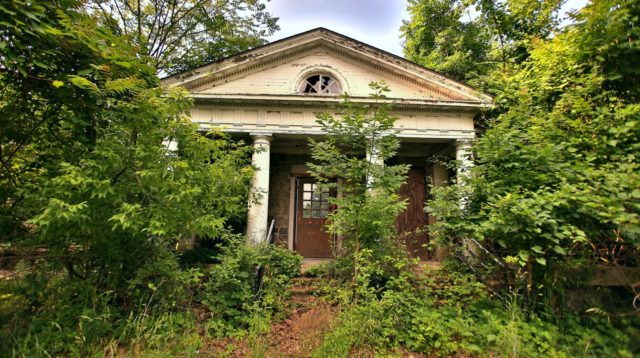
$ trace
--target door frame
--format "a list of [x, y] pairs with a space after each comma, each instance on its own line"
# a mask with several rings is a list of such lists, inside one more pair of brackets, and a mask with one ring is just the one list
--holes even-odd
[[288, 248], [290, 251], [294, 251], [294, 247], [296, 214], [296, 191], [297, 193], [296, 181], [297, 177], [302, 175], [291, 174], [290, 179], [290, 192], [289, 209], [288, 232]]
[[[288, 232], [288, 249], [291, 251], [296, 251], [295, 245], [297, 229], [298, 201], [298, 190], [297, 181], [301, 178], [314, 178], [308, 173], [291, 173], [290, 178], [290, 188], [289, 209]], [[339, 237], [331, 237], [332, 242], [331, 245], [337, 245], [337, 249], [341, 247], [341, 241]], [[341, 189], [335, 194], [341, 197]], [[342, 179], [337, 179], [338, 183], [340, 183]]]

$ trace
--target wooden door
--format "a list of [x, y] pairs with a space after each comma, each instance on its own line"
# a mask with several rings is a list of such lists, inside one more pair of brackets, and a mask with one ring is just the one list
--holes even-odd
[[428, 244], [428, 235], [426, 232], [426, 226], [428, 222], [427, 214], [424, 210], [427, 196], [426, 177], [425, 167], [411, 167], [408, 173], [406, 183], [399, 189], [399, 195], [404, 199], [408, 199], [406, 210], [399, 215], [396, 221], [396, 225], [399, 233], [405, 237], [407, 248], [411, 256], [423, 259], [428, 259], [429, 255], [426, 245]]
[[313, 178], [305, 177], [298, 177], [296, 180], [296, 205], [295, 248], [302, 256], [318, 258], [328, 257], [332, 257], [332, 241], [330, 235], [325, 231], [324, 226], [328, 215], [330, 211], [330, 206], [328, 200], [330, 194], [328, 190], [319, 191]]

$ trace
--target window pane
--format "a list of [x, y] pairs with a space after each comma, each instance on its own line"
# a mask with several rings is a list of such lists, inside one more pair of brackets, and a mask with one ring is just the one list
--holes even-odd
[[304, 192], [303, 195], [303, 200], [311, 200], [311, 192]]
[[312, 189], [312, 184], [308, 183], [304, 183], [303, 186], [303, 190], [306, 191], [311, 191]]
[[311, 207], [311, 201], [303, 201], [303, 209], [310, 209]]
[[318, 210], [313, 210], [312, 213], [312, 217], [315, 218], [321, 218], [321, 212]]
[[303, 218], [311, 218], [311, 215], [312, 211], [310, 210], [305, 210], [307, 209], [303, 210]]
[[337, 94], [341, 92], [341, 87], [339, 83], [335, 79], [330, 76], [326, 75], [313, 75], [303, 80], [298, 89], [303, 93], [314, 93], [333, 94]]
[[329, 85], [326, 90], [327, 90], [327, 93], [336, 93], [336, 94], [341, 92], [341, 89], [339, 85], [336, 81], [335, 81], [330, 84]]
[[312, 204], [311, 208], [314, 209], [320, 209], [320, 202], [316, 201], [313, 201]]

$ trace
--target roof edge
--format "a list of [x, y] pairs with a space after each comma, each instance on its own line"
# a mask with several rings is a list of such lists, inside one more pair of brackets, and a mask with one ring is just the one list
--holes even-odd
[[468, 84], [452, 78], [446, 75], [416, 63], [384, 50], [323, 27], [318, 27], [293, 35], [243, 51], [197, 67], [192, 69], [161, 78], [161, 83], [171, 85], [181, 81], [178, 77], [182, 77], [191, 73], [194, 77], [207, 68], [239, 57], [245, 56], [253, 52], [262, 51], [270, 47], [273, 47], [313, 33], [320, 33], [325, 32], [330, 35], [336, 36], [363, 46], [374, 52], [376, 52], [421, 70], [429, 72], [441, 78], [462, 86], [468, 91], [474, 94], [473, 97], [477, 98], [482, 102], [488, 103], [493, 102], [494, 96], [488, 94]]

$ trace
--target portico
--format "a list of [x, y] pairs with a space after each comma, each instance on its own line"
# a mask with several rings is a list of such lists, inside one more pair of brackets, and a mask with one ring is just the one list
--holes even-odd
[[[368, 97], [370, 90], [367, 83], [384, 81], [391, 90], [389, 97], [383, 100], [392, 104], [401, 146], [397, 161], [411, 165], [408, 181], [401, 193], [411, 204], [398, 220], [398, 231], [410, 232], [432, 221], [423, 210], [430, 186], [445, 185], [450, 174], [441, 159], [461, 161], [460, 172], [470, 165], [470, 144], [475, 136], [473, 117], [491, 102], [491, 98], [465, 85], [398, 57], [325, 29], [315, 29], [164, 80], [169, 86], [184, 86], [190, 91], [195, 103], [190, 116], [203, 130], [218, 128], [251, 142], [254, 148], [252, 163], [256, 169], [252, 184], [246, 229], [247, 239], [252, 242], [265, 241], [271, 220], [275, 220], [274, 236], [277, 242], [304, 253], [308, 257], [324, 257], [329, 254], [327, 242], [334, 239], [323, 233], [323, 224], [329, 209], [326, 198], [331, 193], [317, 193], [305, 164], [311, 160], [307, 141], [308, 137], [322, 138], [323, 133], [316, 121], [316, 114], [322, 112], [338, 115], [342, 92], [348, 94], [351, 101], [372, 106], [377, 102]], [[415, 244], [416, 250], [424, 246]]]

